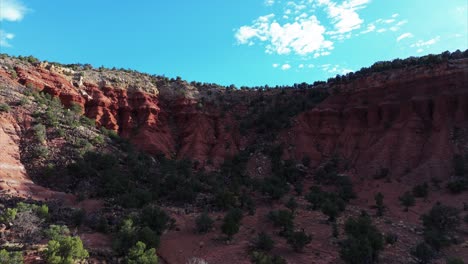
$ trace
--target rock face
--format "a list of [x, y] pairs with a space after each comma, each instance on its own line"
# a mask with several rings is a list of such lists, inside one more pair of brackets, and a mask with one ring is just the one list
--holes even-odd
[[[307, 155], [315, 165], [335, 153], [346, 158], [353, 173], [362, 177], [370, 177], [383, 168], [391, 168], [390, 173], [400, 177], [408, 175], [417, 176], [412, 178], [427, 180], [438, 175], [451, 176], [453, 154], [465, 151], [467, 146], [460, 143], [461, 139], [454, 137], [454, 130], [462, 131], [461, 138], [468, 129], [468, 58], [441, 63], [431, 67], [425, 66], [375, 73], [363, 78], [329, 87], [334, 93], [316, 108], [299, 114], [295, 119], [293, 128], [282, 131], [280, 141], [289, 147], [285, 154], [299, 160]], [[143, 150], [152, 154], [162, 153], [170, 157], [187, 158], [199, 161], [201, 165], [211, 164], [218, 165], [227, 157], [231, 156], [247, 146], [249, 142], [255, 141], [255, 135], [240, 136], [238, 118], [234, 118], [238, 109], [246, 108], [247, 102], [240, 100], [234, 109], [222, 110], [222, 102], [211, 101], [205, 102], [194, 96], [184, 96], [183, 82], [167, 85], [153, 84], [144, 79], [131, 84], [131, 75], [120, 78], [114, 71], [111, 78], [125, 83], [125, 87], [106, 80], [103, 73], [98, 81], [99, 72], [93, 71], [91, 79], [72, 72], [59, 71], [39, 65], [18, 65], [14, 68], [16, 77], [4, 69], [0, 69], [0, 74], [4, 79], [41, 90], [60, 98], [65, 107], [75, 103], [83, 107], [86, 116], [95, 119], [98, 125], [117, 132]], [[186, 84], [188, 90], [193, 91], [193, 86]], [[148, 85], [142, 88], [137, 85]]]
[[66, 203], [71, 203], [75, 199], [73, 195], [60, 192], [55, 192], [35, 184], [28, 176], [20, 158], [20, 148], [21, 128], [11, 115], [4, 113], [0, 113], [0, 187], [0, 191], [4, 194], [27, 198], [32, 198], [37, 200], [58, 199]]
[[467, 145], [460, 144], [460, 140], [467, 136], [462, 133], [454, 136], [454, 130], [467, 132], [468, 124], [468, 60], [459, 60], [432, 68], [412, 70], [413, 71], [400, 70], [379, 74], [375, 74], [363, 79], [334, 87], [340, 92], [328, 98], [316, 108], [300, 115], [293, 129], [282, 139], [297, 147], [289, 154], [299, 158], [306, 155], [316, 162], [337, 153], [343, 156], [349, 161], [354, 173], [362, 177], [372, 177], [382, 168], [387, 168], [393, 176], [429, 181], [433, 177], [450, 177], [453, 167], [453, 157], [455, 153], [461, 153], [467, 150]]

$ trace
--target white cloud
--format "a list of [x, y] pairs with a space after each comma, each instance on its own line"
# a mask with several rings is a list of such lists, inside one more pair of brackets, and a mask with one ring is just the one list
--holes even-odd
[[282, 70], [289, 70], [291, 67], [291, 65], [289, 64], [283, 64], [281, 67]]
[[14, 38], [14, 34], [6, 32], [5, 31], [0, 29], [0, 47], [11, 47], [11, 43], [10, 45], [9, 40], [12, 40]]
[[20, 1], [14, 0], [0, 0], [0, 21], [6, 20], [9, 21], [18, 21], [22, 20], [25, 14], [28, 10]]
[[272, 68], [276, 68], [279, 67], [279, 64], [275, 63], [271, 65], [274, 67]]
[[361, 30], [361, 34], [365, 34], [375, 31], [376, 27], [375, 25], [371, 23], [371, 24], [368, 25], [366, 30], [362, 31]]
[[[0, 25], [0, 27], [3, 27], [5, 22], [2, 21], [17, 22], [23, 20], [24, 15], [30, 10], [25, 6], [18, 0], [0, 0], [0, 22], [3, 22]], [[10, 41], [16, 36], [12, 33], [7, 32], [0, 28], [0, 47], [11, 47]]]
[[345, 74], [353, 71], [350, 69], [348, 69], [336, 64], [337, 65], [328, 64], [324, 64], [320, 66], [319, 66], [322, 70], [323, 71], [332, 74]]
[[401, 35], [397, 38], [397, 42], [399, 42], [404, 39], [406, 38], [410, 38], [413, 37], [413, 34], [409, 33], [405, 33]]
[[334, 34], [342, 34], [360, 28], [363, 21], [357, 12], [357, 10], [365, 8], [367, 3], [371, 0], [351, 0], [345, 1], [341, 4], [338, 4], [329, 0], [318, 0], [320, 5], [325, 5], [328, 16], [331, 18], [334, 25], [335, 30]]
[[427, 41], [420, 40], [415, 43], [409, 46], [411, 47], [422, 48], [434, 45], [435, 44], [440, 41], [440, 36], [438, 36], [434, 38]]
[[271, 6], [275, 4], [275, 0], [265, 0], [264, 3], [266, 6]]
[[263, 42], [267, 42], [266, 49], [266, 53], [289, 54], [292, 52], [299, 55], [304, 55], [319, 51], [328, 50], [333, 48], [333, 42], [326, 40], [324, 36], [326, 29], [320, 23], [315, 16], [303, 17], [294, 22], [281, 24], [274, 19], [274, 14], [260, 17], [254, 21], [251, 26], [243, 26], [236, 32], [235, 36], [239, 44], [247, 44], [252, 43], [256, 40]]
[[301, 69], [304, 68], [304, 64], [301, 64], [297, 67]]

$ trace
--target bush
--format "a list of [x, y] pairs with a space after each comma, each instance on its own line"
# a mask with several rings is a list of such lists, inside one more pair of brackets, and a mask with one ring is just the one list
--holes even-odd
[[292, 213], [294, 213], [298, 206], [298, 205], [295, 199], [293, 198], [295, 197], [291, 197], [287, 202], [285, 205], [288, 209], [290, 209]]
[[381, 192], [378, 192], [374, 197], [376, 203], [375, 207], [377, 208], [377, 216], [382, 216], [385, 209], [385, 205], [383, 203], [384, 196], [383, 195]]
[[435, 204], [431, 209], [428, 214], [425, 214], [421, 217], [423, 222], [424, 230], [424, 238], [427, 244], [428, 244], [437, 250], [445, 246], [447, 246], [451, 243], [452, 235], [456, 230], [460, 223], [459, 211], [455, 208], [439, 204]]
[[415, 200], [413, 194], [410, 192], [406, 192], [401, 196], [399, 197], [400, 203], [405, 207], [404, 211], [407, 212], [409, 207], [412, 206], [414, 206], [415, 202]]
[[63, 236], [67, 236], [71, 233], [70, 232], [67, 226], [59, 225], [50, 225], [48, 229], [44, 231], [45, 235], [50, 239], [53, 240], [57, 240], [61, 237]]
[[464, 264], [465, 262], [460, 258], [453, 257], [448, 259], [447, 258], [446, 264]]
[[9, 252], [4, 249], [0, 250], [0, 264], [23, 264], [23, 259], [22, 252]]
[[284, 259], [279, 256], [271, 256], [264, 252], [258, 252], [254, 251], [251, 255], [251, 259], [252, 263], [257, 264], [285, 264], [287, 263]]
[[392, 245], [396, 243], [398, 240], [398, 236], [396, 234], [392, 233], [389, 233], [385, 235], [385, 243], [388, 244]]
[[268, 215], [268, 219], [273, 222], [274, 226], [282, 228], [281, 235], [286, 236], [293, 230], [294, 226], [294, 216], [290, 211], [286, 210], [280, 210], [276, 211], [270, 211]]
[[114, 249], [120, 254], [124, 254], [125, 253], [134, 245], [138, 242], [138, 231], [136, 227], [134, 225], [133, 220], [129, 219], [125, 219], [121, 224], [121, 225], [114, 239], [113, 244]]
[[8, 113], [11, 109], [9, 105], [2, 103], [0, 105], [0, 113], [2, 112], [6, 112]]
[[161, 209], [159, 207], [150, 205], [144, 208], [143, 209], [139, 216], [141, 224], [141, 225], [145, 225], [147, 226], [160, 235], [167, 229], [169, 228], [170, 221], [170, 217]]
[[214, 221], [209, 217], [208, 213], [205, 212], [196, 218], [196, 228], [198, 233], [205, 233], [211, 230], [213, 226]]
[[353, 264], [369, 263], [370, 264], [378, 262], [378, 256], [383, 247], [383, 239], [382, 235], [372, 223], [370, 217], [366, 215], [362, 215], [356, 219], [350, 217], [345, 224], [345, 231], [347, 238], [341, 243], [340, 256], [346, 263]]
[[90, 256], [86, 249], [84, 249], [83, 244], [80, 238], [76, 236], [75, 237], [67, 236], [60, 236], [55, 239], [49, 241], [45, 253], [47, 263], [52, 264], [65, 264], [74, 263], [85, 260]]
[[156, 254], [156, 252], [154, 248], [146, 249], [146, 245], [142, 242], [138, 241], [135, 246], [131, 247], [126, 258], [126, 263], [129, 264], [157, 264], [158, 262], [158, 258]]
[[301, 252], [305, 246], [311, 242], [312, 240], [312, 236], [307, 234], [303, 231], [297, 231], [292, 233], [291, 233], [289, 237], [287, 239], [287, 243], [292, 247], [294, 251], [299, 252]]
[[430, 245], [427, 244], [423, 242], [422, 242], [417, 245], [411, 250], [411, 254], [417, 263], [424, 264], [430, 263], [435, 256], [435, 252]]
[[323, 204], [321, 209], [322, 213], [323, 213], [329, 217], [328, 220], [329, 222], [333, 222], [335, 221], [337, 216], [339, 213], [339, 209], [336, 204], [329, 200], [328, 200], [324, 203]]
[[222, 232], [228, 237], [228, 240], [231, 240], [233, 236], [234, 235], [239, 232], [240, 226], [240, 222], [242, 218], [242, 211], [238, 209], [231, 209], [225, 216], [223, 220], [223, 223], [221, 227]]
[[46, 127], [42, 124], [38, 124], [34, 126], [33, 127], [34, 134], [36, 138], [40, 143], [44, 143], [46, 140]]
[[267, 252], [271, 251], [273, 248], [275, 243], [273, 239], [267, 234], [264, 232], [260, 232], [262, 233], [259, 233], [254, 243], [255, 243], [255, 249]]
[[463, 192], [468, 189], [468, 180], [464, 178], [458, 178], [454, 180], [453, 180], [448, 183], [447, 182], [447, 187], [452, 194], [458, 194]]
[[0, 222], [8, 224], [9, 223], [15, 220], [17, 212], [17, 209], [15, 208], [6, 208], [4, 212], [0, 215]]
[[422, 198], [426, 198], [428, 195], [428, 185], [425, 181], [425, 183], [421, 185], [414, 186], [412, 190], [414, 196], [417, 197]]

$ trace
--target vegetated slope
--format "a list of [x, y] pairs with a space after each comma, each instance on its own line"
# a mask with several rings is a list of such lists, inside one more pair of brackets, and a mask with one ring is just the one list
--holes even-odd
[[[285, 197], [297, 196], [298, 203], [293, 228], [315, 234], [314, 242], [301, 255], [290, 252], [280, 232], [274, 236], [279, 254], [292, 263], [329, 263], [337, 259], [339, 249], [335, 240], [324, 227], [324, 215], [319, 212], [309, 212], [307, 204], [313, 196], [303, 196], [311, 185], [324, 185], [325, 191], [313, 191], [340, 205], [350, 202], [352, 207], [338, 211], [337, 230], [343, 230], [345, 217], [355, 215], [373, 205], [373, 195], [380, 191], [386, 196], [386, 219], [379, 218], [376, 223], [385, 232], [400, 231], [402, 242], [384, 251], [383, 260], [398, 259], [398, 263], [407, 261], [410, 247], [417, 241], [418, 217], [439, 200], [461, 209], [468, 198], [466, 192], [453, 197], [440, 187], [452, 183], [457, 194], [467, 185], [463, 176], [466, 163], [468, 136], [468, 60], [465, 52], [376, 63], [372, 68], [310, 85], [302, 84], [276, 89], [265, 87], [238, 90], [210, 84], [190, 83], [181, 80], [143, 74], [128, 70], [93, 69], [88, 65], [64, 65], [40, 62], [31, 57], [22, 59], [3, 56], [0, 60], [0, 103], [4, 110], [0, 114], [0, 144], [2, 151], [0, 158], [0, 188], [11, 195], [39, 200], [65, 200], [67, 206], [81, 207], [89, 211], [85, 226], [97, 231], [96, 218], [111, 223], [107, 231], [118, 237], [126, 215], [133, 217], [135, 230], [152, 232], [158, 238], [167, 227], [153, 226], [143, 219], [146, 212], [159, 217], [150, 204], [161, 204], [176, 221], [176, 226], [163, 236], [159, 255], [170, 263], [182, 263], [195, 254], [215, 263], [230, 255], [235, 263], [247, 263], [250, 258], [245, 249], [258, 230], [272, 231], [273, 226], [264, 224], [269, 210], [282, 209]], [[219, 243], [219, 234], [193, 235], [195, 215], [203, 209], [213, 211], [212, 216], [222, 217], [220, 212], [232, 207], [240, 208], [254, 215], [244, 217], [247, 228], [241, 228], [234, 244]], [[430, 198], [424, 203], [418, 203], [410, 213], [402, 213], [397, 196], [423, 182], [432, 182]], [[151, 247], [159, 244], [146, 236], [140, 238]], [[108, 205], [103, 213], [95, 211], [103, 206], [99, 200], [105, 200]], [[395, 227], [391, 221], [405, 220], [406, 225]], [[357, 199], [353, 200], [351, 182], [355, 184]], [[334, 210], [329, 208], [323, 211], [331, 214]], [[119, 255], [128, 248], [119, 248]], [[178, 254], [174, 248], [183, 247]], [[185, 208], [185, 216], [179, 209]]]

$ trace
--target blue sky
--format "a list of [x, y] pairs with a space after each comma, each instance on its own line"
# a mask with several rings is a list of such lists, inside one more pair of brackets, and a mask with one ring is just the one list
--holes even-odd
[[225, 85], [280, 85], [321, 80], [366, 66], [378, 61], [468, 48], [468, 13], [466, 0], [292, 0], [238, 0], [234, 1], [192, 0], [151, 1], [95, 0], [67, 1], [59, 0], [0, 0], [0, 52], [15, 55], [33, 55], [39, 59], [64, 63], [90, 63], [95, 66], [132, 68], [144, 72], [172, 77], [179, 76], [189, 81], [213, 82]]

